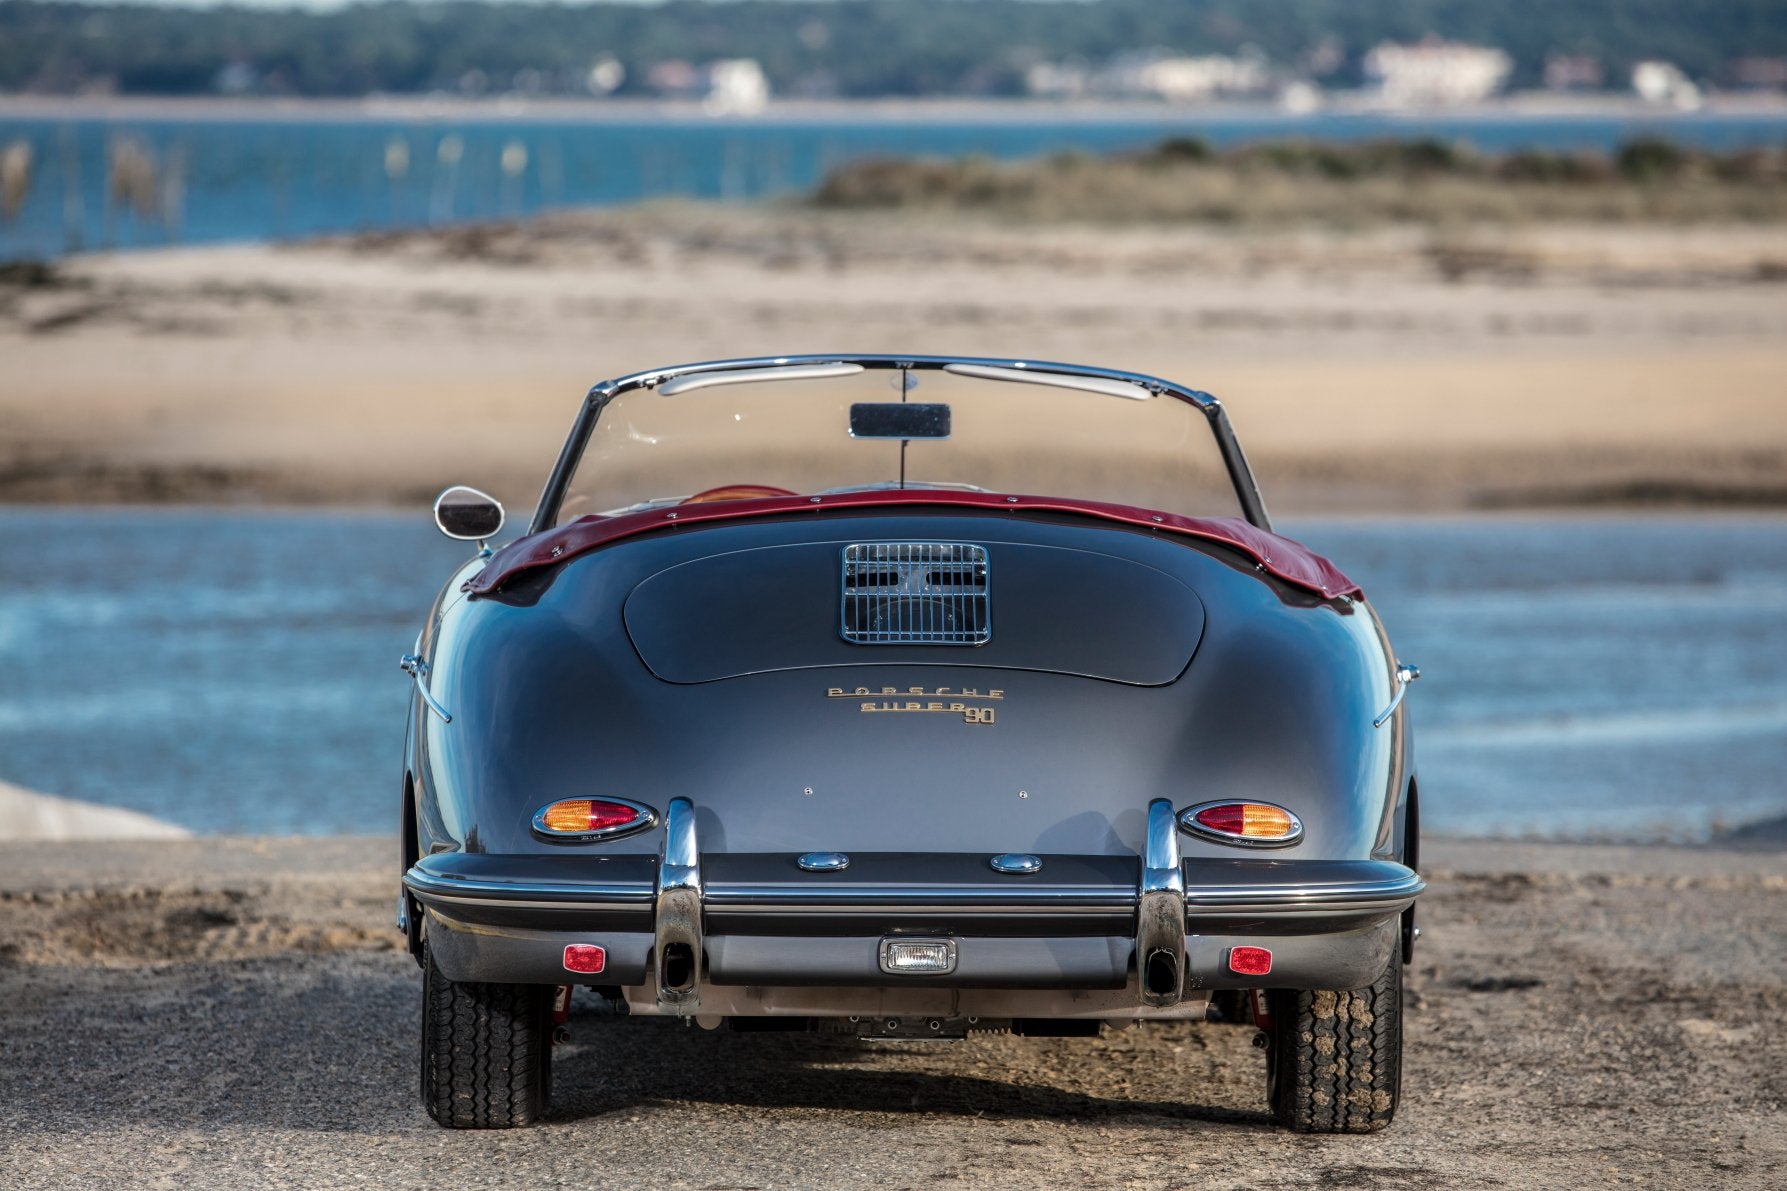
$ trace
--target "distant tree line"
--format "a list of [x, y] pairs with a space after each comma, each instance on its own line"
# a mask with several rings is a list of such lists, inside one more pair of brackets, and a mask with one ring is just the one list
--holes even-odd
[[588, 93], [592, 85], [622, 95], [654, 94], [667, 77], [660, 64], [745, 56], [759, 61], [778, 96], [1020, 95], [1028, 67], [1042, 61], [1102, 61], [1118, 53], [1158, 48], [1181, 53], [1233, 53], [1253, 46], [1288, 75], [1336, 86], [1356, 84], [1362, 55], [1381, 40], [1414, 41], [1428, 35], [1501, 47], [1515, 62], [1512, 86], [1537, 85], [1549, 54], [1588, 55], [1603, 64], [1610, 85], [1622, 86], [1633, 61], [1660, 57], [1714, 86], [1728, 81], [1735, 58], [1787, 55], [1787, 0], [1087, 0], [1077, 3], [1024, 0], [783, 0], [674, 0], [660, 5], [378, 1], [331, 10], [206, 8], [0, 0], [0, 91], [52, 93], [100, 90], [129, 94], [188, 95], [225, 91], [323, 96], [431, 92]]

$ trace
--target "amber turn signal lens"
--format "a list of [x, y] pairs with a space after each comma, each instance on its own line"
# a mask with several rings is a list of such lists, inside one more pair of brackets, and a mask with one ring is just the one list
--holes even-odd
[[1302, 825], [1295, 815], [1278, 806], [1248, 802], [1233, 802], [1206, 805], [1188, 812], [1182, 821], [1187, 829], [1203, 835], [1240, 842], [1251, 842], [1267, 844], [1292, 842], [1302, 834]]
[[641, 808], [618, 802], [584, 799], [571, 799], [553, 803], [540, 813], [538, 823], [543, 830], [563, 834], [583, 834], [610, 830], [631, 825], [643, 817]]

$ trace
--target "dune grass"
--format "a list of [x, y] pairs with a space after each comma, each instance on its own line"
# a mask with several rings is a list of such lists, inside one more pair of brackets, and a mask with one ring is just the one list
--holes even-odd
[[979, 156], [954, 159], [880, 158], [859, 160], [829, 172], [810, 199], [823, 208], [963, 211], [1039, 221], [1329, 224], [1344, 227], [1390, 223], [1571, 222], [1767, 223], [1787, 219], [1787, 148], [1710, 153], [1651, 138], [1629, 142], [1615, 153], [1527, 151], [1492, 156], [1437, 140], [1376, 141], [1353, 144], [1294, 141], [1265, 142], [1219, 151], [1199, 139], [1171, 138], [1146, 151], [1098, 155], [1070, 153], [1006, 163]]

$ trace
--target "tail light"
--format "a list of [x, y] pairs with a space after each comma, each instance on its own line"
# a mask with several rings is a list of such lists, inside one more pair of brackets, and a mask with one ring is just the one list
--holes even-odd
[[552, 803], [537, 812], [533, 820], [534, 831], [542, 837], [558, 841], [569, 842], [609, 839], [649, 828], [657, 822], [657, 813], [650, 807], [622, 799], [567, 799]]
[[1243, 846], [1276, 847], [1294, 844], [1303, 835], [1303, 827], [1299, 819], [1289, 811], [1273, 804], [1235, 801], [1206, 803], [1186, 809], [1179, 816], [1180, 827], [1189, 833], [1224, 843]]

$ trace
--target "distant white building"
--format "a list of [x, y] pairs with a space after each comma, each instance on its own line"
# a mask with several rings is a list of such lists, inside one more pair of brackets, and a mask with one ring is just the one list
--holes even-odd
[[1170, 101], [1189, 102], [1224, 95], [1241, 95], [1257, 93], [1265, 89], [1269, 81], [1264, 62], [1255, 59], [1208, 56], [1164, 59], [1150, 65], [1141, 73], [1145, 91]]
[[609, 95], [616, 91], [625, 80], [626, 74], [625, 67], [618, 58], [611, 54], [604, 54], [595, 59], [588, 71], [585, 80], [585, 86], [591, 95], [604, 96]]
[[1085, 66], [1074, 63], [1039, 62], [1028, 67], [1025, 74], [1026, 88], [1029, 94], [1040, 97], [1062, 99], [1080, 98], [1088, 92], [1090, 85], [1090, 73]]
[[[1181, 56], [1156, 51], [1118, 55], [1086, 81], [1083, 87], [1102, 94], [1135, 98], [1159, 99], [1174, 102], [1193, 102], [1224, 96], [1260, 94], [1269, 91], [1272, 80], [1267, 60], [1260, 54]], [[1067, 67], [1032, 71], [1033, 82], [1054, 83], [1057, 95], [1068, 90], [1062, 85], [1073, 78]]]
[[756, 59], [719, 59], [706, 66], [707, 91], [703, 102], [705, 110], [715, 115], [741, 115], [758, 113], [767, 106], [770, 90], [766, 76]]
[[1294, 80], [1283, 86], [1277, 94], [1277, 104], [1280, 109], [1290, 114], [1306, 114], [1319, 110], [1323, 102], [1322, 92], [1314, 85], [1306, 81]]
[[1632, 72], [1632, 89], [1644, 101], [1657, 104], [1665, 104], [1684, 110], [1698, 108], [1701, 103], [1701, 91], [1677, 66], [1668, 62], [1652, 60], [1635, 63]]
[[1417, 44], [1381, 43], [1367, 54], [1362, 64], [1366, 77], [1375, 82], [1383, 99], [1398, 106], [1421, 106], [1471, 103], [1486, 99], [1500, 88], [1513, 68], [1512, 59], [1501, 49], [1429, 39]]

